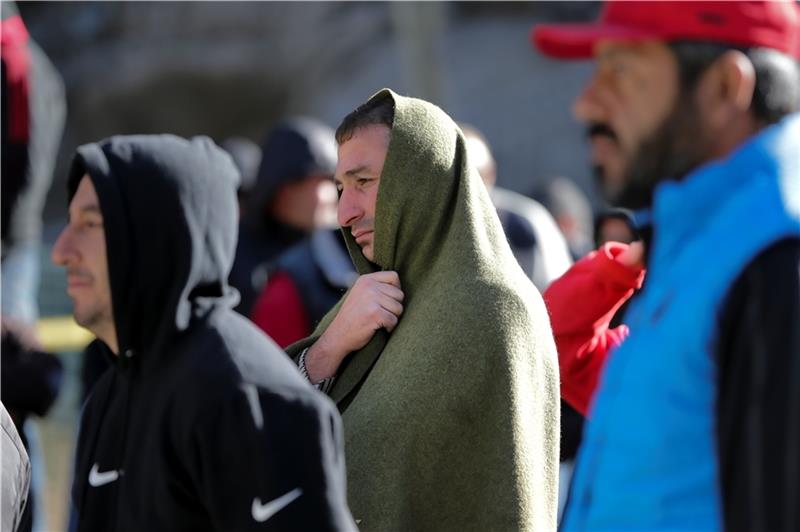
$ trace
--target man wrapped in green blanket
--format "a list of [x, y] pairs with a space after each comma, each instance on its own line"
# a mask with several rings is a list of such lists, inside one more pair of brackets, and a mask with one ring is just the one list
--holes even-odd
[[309, 380], [326, 391], [343, 412], [349, 505], [361, 530], [543, 530], [555, 528], [559, 437], [559, 394], [556, 352], [547, 314], [539, 293], [517, 264], [508, 245], [489, 196], [470, 160], [461, 131], [441, 109], [427, 102], [382, 90], [345, 118], [337, 131], [339, 158], [334, 178], [340, 193], [339, 222], [360, 278], [319, 325], [312, 336], [288, 348]]

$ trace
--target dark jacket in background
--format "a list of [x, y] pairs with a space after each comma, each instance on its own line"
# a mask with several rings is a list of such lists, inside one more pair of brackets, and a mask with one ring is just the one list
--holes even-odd
[[309, 335], [322, 318], [341, 298], [344, 293], [355, 281], [358, 275], [348, 253], [340, 229], [318, 229], [305, 239], [282, 254], [276, 259], [267, 284], [259, 295], [251, 314], [252, 321], [273, 338], [282, 348]]
[[230, 309], [236, 294], [226, 283], [236, 244], [236, 188], [238, 175], [229, 157], [206, 138], [187, 140], [165, 135], [118, 137], [79, 147], [68, 179], [71, 199], [82, 176], [88, 173], [97, 192], [104, 222], [112, 300], [119, 350], [112, 369], [104, 373], [84, 407], [77, 450], [73, 496], [78, 530], [328, 530], [354, 527], [346, 503], [340, 420], [332, 403], [308, 385], [285, 355], [257, 328]]
[[333, 130], [325, 124], [311, 118], [297, 117], [286, 120], [270, 131], [263, 144], [261, 161], [255, 183], [246, 202], [245, 213], [240, 225], [240, 232], [235, 261], [230, 276], [230, 284], [239, 291], [241, 298], [236, 310], [246, 316], [250, 315], [254, 302], [267, 280], [271, 263], [279, 254], [306, 237], [308, 233], [288, 226], [274, 219], [269, 212], [269, 205], [281, 185], [302, 179], [313, 174], [333, 174], [336, 164], [337, 156]]
[[1, 393], [0, 397], [12, 416], [26, 448], [28, 447], [22, 428], [23, 423], [31, 415], [45, 416], [57, 398], [61, 387], [63, 367], [57, 356], [32, 347], [26, 344], [22, 335], [16, 334], [14, 330], [9, 330], [4, 327], [2, 338], [2, 372], [0, 372]]

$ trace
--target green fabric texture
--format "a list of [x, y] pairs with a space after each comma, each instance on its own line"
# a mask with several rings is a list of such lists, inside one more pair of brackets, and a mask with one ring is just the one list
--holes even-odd
[[[384, 89], [371, 98], [393, 98], [395, 115], [388, 152], [378, 191], [374, 239], [375, 265], [366, 260], [348, 230], [343, 232], [359, 274], [380, 270], [397, 270], [405, 296], [403, 315], [391, 335], [383, 331], [345, 360], [329, 393], [343, 411], [348, 482], [348, 501], [361, 530], [502, 531], [555, 529], [556, 518], [559, 435], [559, 388], [556, 352], [548, 317], [540, 295], [516, 263], [488, 194], [475, 169], [469, 164], [463, 135], [453, 121], [437, 106]], [[320, 336], [341, 307], [341, 301], [320, 323], [313, 336], [289, 347], [290, 354], [296, 355]]]

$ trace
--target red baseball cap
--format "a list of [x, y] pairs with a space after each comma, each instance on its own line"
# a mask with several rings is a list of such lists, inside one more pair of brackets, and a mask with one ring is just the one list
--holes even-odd
[[560, 59], [587, 59], [592, 57], [595, 43], [602, 40], [638, 41], [651, 39], [667, 41], [693, 40], [724, 43], [736, 46], [771, 48], [800, 58], [800, 5], [793, 0], [739, 1], [636, 1], [608, 0], [605, 5], [598, 21], [590, 23], [552, 24], [539, 24], [534, 27], [531, 36], [532, 43], [546, 55]]

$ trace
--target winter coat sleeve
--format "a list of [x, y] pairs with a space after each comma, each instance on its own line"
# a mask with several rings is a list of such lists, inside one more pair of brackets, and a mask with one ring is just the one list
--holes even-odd
[[623, 342], [629, 331], [625, 324], [611, 329], [609, 324], [617, 311], [643, 283], [644, 270], [631, 268], [616, 261], [616, 257], [627, 248], [624, 244], [608, 243], [580, 260], [561, 277], [553, 282], [545, 291], [543, 295], [550, 317], [559, 357], [562, 397], [581, 414], [586, 415], [608, 353]]
[[194, 436], [191, 471], [196, 471], [195, 484], [215, 530], [354, 530], [355, 526], [347, 506], [341, 422], [335, 407], [327, 398], [309, 389], [282, 395], [245, 384], [242, 390], [200, 424]]
[[727, 530], [797, 530], [800, 525], [800, 510], [797, 503], [800, 492], [800, 472], [798, 454], [800, 447], [800, 319], [800, 239], [788, 239], [774, 245], [758, 256], [743, 272], [731, 289], [721, 312], [719, 338], [714, 351], [718, 367], [719, 393], [717, 403], [717, 436], [724, 525]]

